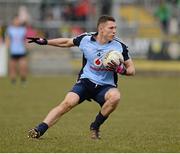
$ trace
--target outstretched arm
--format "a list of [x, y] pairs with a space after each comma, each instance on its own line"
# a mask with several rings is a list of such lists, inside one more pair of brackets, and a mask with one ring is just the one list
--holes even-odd
[[63, 47], [70, 47], [74, 46], [73, 39], [74, 38], [59, 38], [55, 39], [51, 39], [47, 41], [47, 44], [52, 46]]
[[36, 43], [40, 45], [48, 45], [60, 47], [70, 47], [75, 46], [73, 42], [73, 38], [60, 38], [52, 39], [48, 40], [44, 38], [39, 38], [27, 37], [27, 39], [29, 39], [28, 43]]

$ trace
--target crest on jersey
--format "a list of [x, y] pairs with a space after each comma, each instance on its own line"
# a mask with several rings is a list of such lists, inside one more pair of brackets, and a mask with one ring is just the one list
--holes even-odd
[[94, 61], [94, 65], [98, 67], [100, 67], [102, 64], [102, 60], [98, 57], [99, 58], [95, 58]]

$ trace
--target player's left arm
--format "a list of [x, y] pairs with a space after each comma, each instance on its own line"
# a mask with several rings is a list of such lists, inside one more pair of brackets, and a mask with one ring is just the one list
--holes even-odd
[[6, 34], [5, 40], [5, 44], [8, 49], [10, 45], [10, 41], [11, 41], [9, 36], [7, 35]]
[[124, 60], [124, 64], [126, 71], [124, 75], [131, 76], [135, 75], [135, 67], [133, 62], [131, 58], [129, 59], [125, 61]]

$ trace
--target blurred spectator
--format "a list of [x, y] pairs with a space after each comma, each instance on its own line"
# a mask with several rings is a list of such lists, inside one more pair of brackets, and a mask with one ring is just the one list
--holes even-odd
[[9, 62], [9, 74], [12, 84], [15, 84], [18, 73], [20, 74], [20, 78], [22, 83], [26, 83], [27, 73], [27, 55], [25, 39], [26, 33], [26, 29], [22, 24], [19, 19], [16, 15], [13, 19], [12, 24], [8, 26], [6, 33], [6, 41], [7, 49], [8, 47], [10, 54], [9, 52], [10, 57]]
[[90, 12], [90, 4], [89, 0], [80, 0], [78, 4], [75, 8], [75, 12], [77, 20], [80, 21], [86, 21]]
[[62, 13], [62, 17], [65, 19], [63, 20], [70, 21], [75, 21], [76, 19], [75, 11], [75, 7], [74, 4], [69, 2], [64, 8], [63, 12]]
[[166, 2], [163, 0], [162, 0], [160, 5], [158, 7], [155, 13], [155, 17], [156, 15], [159, 19], [161, 23], [161, 25], [163, 29], [164, 32], [167, 33], [168, 33], [168, 28], [171, 15], [170, 9]]
[[170, 19], [169, 28], [169, 34], [174, 35], [178, 35], [179, 28], [177, 19], [175, 18], [177, 17], [173, 17]]
[[52, 12], [54, 20], [61, 20], [61, 6], [60, 8], [57, 4], [57, 6], [55, 6], [52, 8]]
[[71, 29], [72, 36], [71, 37], [73, 36], [74, 37], [81, 34], [85, 32], [85, 31], [82, 27], [78, 26], [72, 26]]
[[71, 37], [70, 32], [71, 34], [71, 26], [67, 24], [63, 24], [62, 27], [59, 27], [59, 32], [61, 35], [61, 37], [68, 38], [66, 37]]
[[45, 34], [47, 38], [54, 38], [59, 36], [59, 33], [58, 28], [56, 28], [54, 27], [55, 23], [54, 19], [53, 21], [53, 16], [54, 15], [50, 14], [45, 18], [44, 24], [46, 28], [45, 30]]
[[111, 14], [112, 2], [112, 0], [102, 0], [100, 1], [101, 5], [101, 14]]

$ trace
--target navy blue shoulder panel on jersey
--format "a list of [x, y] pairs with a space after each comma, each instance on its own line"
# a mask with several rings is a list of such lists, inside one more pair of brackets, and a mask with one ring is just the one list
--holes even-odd
[[81, 35], [80, 35], [74, 38], [73, 41], [73, 42], [75, 46], [79, 46], [81, 41], [83, 38], [84, 37], [88, 34], [83, 34]]
[[75, 46], [79, 46], [82, 39], [86, 36], [91, 36], [97, 33], [98, 32], [90, 32], [88, 33], [83, 33], [73, 39], [73, 42]]
[[121, 42], [121, 43], [123, 50], [122, 55], [123, 53], [124, 61], [125, 61], [129, 59], [130, 59], [128, 52], [129, 52], [128, 47], [124, 44]]
[[129, 52], [128, 47], [117, 38], [114, 39], [114, 40], [121, 44], [122, 48], [123, 48], [123, 52], [122, 52], [124, 59], [125, 62], [127, 60], [130, 59], [130, 57], [128, 53]]

